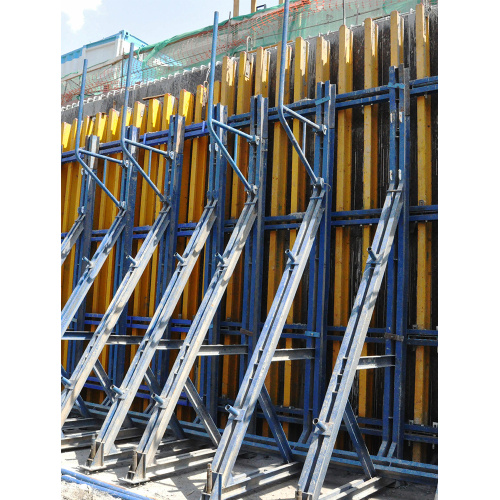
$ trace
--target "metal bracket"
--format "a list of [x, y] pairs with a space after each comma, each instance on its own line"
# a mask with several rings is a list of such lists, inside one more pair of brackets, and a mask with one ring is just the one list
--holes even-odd
[[384, 335], [384, 338], [388, 340], [393, 340], [402, 342], [403, 340], [404, 342], [404, 336], [399, 335], [386, 332]]

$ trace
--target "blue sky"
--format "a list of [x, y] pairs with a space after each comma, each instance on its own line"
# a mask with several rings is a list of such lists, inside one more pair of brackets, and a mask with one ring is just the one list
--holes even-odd
[[[121, 30], [125, 30], [148, 43], [152, 44], [182, 33], [204, 27], [213, 23], [213, 10], [219, 10], [221, 21], [227, 19], [230, 12], [233, 8], [233, 0], [83, 0], [65, 0], [61, 5], [61, 55], [84, 45], [101, 39], [114, 34]], [[240, 0], [240, 15], [250, 13], [250, 0]], [[258, 5], [265, 4], [269, 7], [279, 4], [278, 0], [264, 0], [256, 2]]]

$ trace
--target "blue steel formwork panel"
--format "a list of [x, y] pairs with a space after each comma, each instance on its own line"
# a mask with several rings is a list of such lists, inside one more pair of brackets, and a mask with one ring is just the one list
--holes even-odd
[[[401, 442], [405, 439], [414, 439], [416, 435], [412, 431], [421, 429], [404, 422], [402, 415], [399, 423], [399, 430], [393, 429], [392, 434], [389, 428], [384, 427], [391, 416], [392, 410], [389, 406], [382, 419], [364, 419], [368, 423], [373, 424], [374, 428], [370, 430], [363, 429], [363, 433], [367, 432], [371, 432], [375, 435], [381, 435], [390, 436], [391, 441], [398, 440]], [[378, 223], [380, 211], [375, 209], [372, 211], [350, 211], [343, 214], [335, 214], [332, 220], [332, 224], [353, 224]], [[405, 336], [406, 345], [436, 345], [437, 331], [431, 330], [426, 330], [406, 329], [406, 324], [404, 324], [404, 330], [402, 326], [394, 332], [397, 336], [401, 331]], [[350, 96], [351, 100], [348, 99], [349, 96], [339, 96], [343, 107], [347, 107], [351, 104], [359, 105], [363, 105], [377, 97], [377, 102], [386, 102], [389, 98], [392, 88], [386, 86], [385, 90], [381, 90], [379, 96], [374, 95], [370, 96], [367, 92], [362, 92], [355, 96]], [[386, 329], [380, 328], [372, 328], [367, 331], [374, 336], [367, 339], [368, 342], [382, 343], [382, 345], [391, 343], [392, 350], [388, 350], [386, 354], [391, 354], [396, 353], [396, 364], [405, 351], [404, 345], [397, 339], [390, 339], [378, 338], [375, 336], [386, 333]], [[437, 217], [437, 206], [432, 207], [409, 207], [407, 221], [420, 220], [435, 220]], [[437, 88], [437, 79], [417, 85], [412, 81], [410, 92], [410, 96], [420, 95], [426, 92], [435, 91]], [[282, 225], [282, 221], [277, 218], [271, 218], [265, 217], [264, 230], [273, 228], [280, 224], [280, 227], [298, 227], [300, 223], [301, 219], [291, 217], [286, 225]], [[327, 328], [325, 334], [327, 339], [342, 340], [343, 330]], [[153, 141], [164, 141], [168, 134], [163, 131], [163, 138], [159, 132], [157, 136], [148, 137], [146, 143], [153, 145], [157, 145], [163, 143]], [[197, 129], [194, 125], [186, 128], [186, 132], [192, 137], [199, 136], [204, 133], [201, 127]], [[183, 322], [174, 323], [174, 328], [178, 331], [185, 331], [190, 327], [190, 322]], [[302, 106], [298, 111], [311, 116], [314, 112], [314, 106]], [[179, 227], [178, 234], [189, 235], [192, 231], [192, 227], [185, 225]], [[401, 286], [395, 290], [395, 295], [402, 305], [401, 299], [405, 296]], [[287, 325], [285, 326], [304, 328], [304, 331], [315, 331], [311, 327], [304, 325]], [[397, 402], [397, 394], [389, 397], [394, 399], [394, 405], [398, 408], [402, 408], [402, 401]], [[107, 151], [112, 151], [113, 145], [101, 145], [101, 152]], [[140, 321], [140, 318], [127, 317], [127, 321], [131, 324]], [[270, 111], [269, 122], [276, 119], [276, 112], [271, 109]], [[400, 267], [409, 259], [398, 255]], [[394, 367], [383, 368], [387, 372], [394, 371], [397, 377], [397, 369]], [[136, 227], [134, 233], [134, 238], [143, 237]], [[401, 252], [400, 245], [400, 236], [397, 237], [398, 254]], [[340, 460], [338, 454], [334, 453], [333, 461]], [[402, 388], [401, 381], [404, 374], [400, 372], [400, 378], [399, 387]], [[87, 325], [90, 321], [94, 321], [91, 316], [87, 315]], [[396, 269], [392, 275], [399, 277], [400, 273]], [[394, 456], [398, 453], [398, 447], [393, 448]], [[101, 236], [94, 232], [93, 236], [94, 240]], [[402, 90], [395, 88], [394, 92], [399, 94]], [[395, 466], [396, 462], [392, 462], [392, 465], [388, 465], [389, 469]], [[315, 337], [310, 338], [315, 340], [313, 345], [317, 346], [317, 341]], [[368, 215], [374, 218], [368, 219], [362, 219]], [[69, 161], [70, 155], [66, 155], [65, 160]], [[221, 322], [222, 327], [226, 326], [225, 322]], [[402, 369], [405, 363], [400, 361]], [[356, 458], [352, 458], [352, 463], [356, 462]], [[231, 116], [229, 123], [234, 122]], [[396, 419], [396, 408], [393, 415]], [[401, 306], [395, 305], [394, 310]], [[399, 476], [404, 478], [404, 473]], [[401, 225], [402, 215], [399, 224]], [[242, 119], [240, 123], [245, 123]], [[358, 422], [362, 423], [361, 418]], [[401, 135], [398, 140], [401, 141]], [[228, 227], [227, 223], [223, 224]], [[429, 439], [424, 437], [421, 439]], [[376, 460], [373, 461], [377, 465]]]

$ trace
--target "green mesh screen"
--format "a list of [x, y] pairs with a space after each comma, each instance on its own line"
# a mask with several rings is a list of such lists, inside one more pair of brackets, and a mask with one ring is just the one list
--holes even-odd
[[[364, 19], [388, 16], [392, 10], [406, 12], [415, 7], [420, 0], [345, 0], [344, 7], [342, 0], [299, 0], [290, 4], [289, 29], [289, 39], [292, 40], [299, 36], [306, 37], [337, 30], [345, 22], [347, 26], [361, 24]], [[212, 25], [198, 30], [182, 34], [138, 50], [132, 66], [132, 84], [151, 81], [209, 63], [212, 37]], [[233, 18], [220, 23], [217, 50], [217, 59], [221, 60], [225, 56], [232, 56], [242, 51], [271, 46], [281, 41], [283, 6], [279, 5], [250, 14]], [[95, 69], [90, 68], [87, 73], [86, 96], [94, 96], [124, 87], [127, 65], [127, 58]], [[79, 94], [81, 77], [68, 75], [61, 80], [62, 106], [75, 101]], [[437, 4], [437, 0], [431, 0], [430, 4]]]

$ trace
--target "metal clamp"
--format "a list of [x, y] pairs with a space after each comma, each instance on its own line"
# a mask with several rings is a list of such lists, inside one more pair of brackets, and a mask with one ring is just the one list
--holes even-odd
[[384, 338], [388, 340], [403, 341], [404, 341], [404, 336], [398, 335], [387, 332], [384, 334]]
[[94, 263], [91, 261], [85, 256], [83, 256], [82, 259], [83, 261], [87, 262], [87, 267], [88, 269], [92, 269], [94, 267]]
[[151, 399], [152, 399], [161, 407], [165, 407], [165, 400], [158, 395], [154, 393], [151, 394]]
[[225, 406], [225, 410], [229, 413], [234, 420], [242, 420], [242, 419], [244, 415], [245, 411], [241, 409], [237, 409], [228, 404], [228, 405]]
[[288, 250], [285, 250], [285, 254], [288, 258], [290, 261], [290, 265], [296, 265], [296, 258], [292, 251], [290, 249], [286, 249]]
[[130, 260], [132, 268], [133, 267], [138, 267], [139, 263], [138, 261], [134, 259], [131, 255], [127, 255], [126, 258], [128, 260]]
[[174, 255], [175, 258], [179, 261], [180, 265], [185, 265], [185, 260], [180, 254], [176, 252]]
[[329, 424], [324, 423], [324, 422], [319, 420], [319, 418], [315, 418], [312, 423], [321, 434], [325, 436], [330, 435], [329, 428]]

